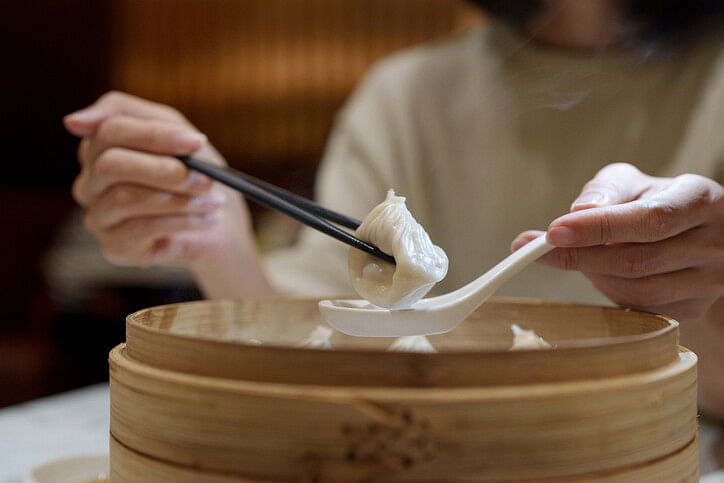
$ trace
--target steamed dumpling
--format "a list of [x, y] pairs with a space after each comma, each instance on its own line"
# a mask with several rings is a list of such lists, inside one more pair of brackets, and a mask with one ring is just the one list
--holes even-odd
[[525, 330], [515, 324], [511, 324], [511, 329], [514, 335], [514, 340], [510, 350], [535, 349], [540, 349], [551, 348], [551, 345], [538, 335], [532, 330]]
[[300, 345], [300, 347], [320, 349], [330, 350], [334, 349], [331, 343], [331, 337], [333, 333], [333, 328], [323, 326], [318, 324], [313, 331], [309, 335]]
[[418, 335], [416, 336], [406, 336], [396, 339], [394, 343], [389, 347], [388, 351], [437, 353], [437, 352], [425, 335]]
[[360, 296], [377, 306], [393, 309], [409, 308], [413, 304], [427, 294], [434, 285], [445, 277], [448, 267], [448, 258], [441, 248], [433, 244], [423, 228], [413, 217], [406, 207], [404, 197], [396, 196], [393, 190], [389, 190], [386, 199], [369, 213], [355, 233], [357, 237], [374, 245], [384, 252], [390, 254], [395, 258], [396, 266], [354, 248], [350, 249], [348, 259], [350, 281], [352, 286]]

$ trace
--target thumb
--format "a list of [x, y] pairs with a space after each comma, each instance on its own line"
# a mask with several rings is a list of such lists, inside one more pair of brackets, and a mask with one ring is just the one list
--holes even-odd
[[79, 137], [87, 136], [93, 133], [102, 121], [109, 117], [110, 113], [103, 106], [97, 103], [90, 106], [67, 115], [63, 119], [63, 124], [69, 132]]
[[644, 174], [633, 165], [625, 163], [615, 163], [604, 167], [585, 185], [577, 198], [572, 204], [570, 209], [572, 212], [591, 208], [614, 205], [624, 203], [638, 199], [641, 194], [652, 186], [652, 178]]

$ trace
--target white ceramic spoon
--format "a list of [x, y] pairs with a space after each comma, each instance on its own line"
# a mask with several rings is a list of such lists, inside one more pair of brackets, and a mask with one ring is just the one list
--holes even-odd
[[343, 300], [324, 300], [319, 303], [320, 312], [334, 328], [348, 335], [367, 337], [398, 337], [414, 335], [429, 335], [445, 333], [453, 329], [483, 303], [507, 281], [531, 263], [554, 247], [547, 243], [545, 235], [530, 242], [504, 259], [477, 279], [455, 291], [439, 296], [423, 299], [417, 302], [410, 309], [392, 310], [377, 307], [364, 300], [357, 299]]

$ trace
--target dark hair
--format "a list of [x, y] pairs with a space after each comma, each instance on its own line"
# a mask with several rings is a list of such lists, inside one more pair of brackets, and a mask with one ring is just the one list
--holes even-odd
[[[724, 15], [724, 0], [628, 0], [624, 5], [632, 18], [643, 23], [644, 27], [640, 37], [641, 40], [676, 40], [695, 32], [697, 28], [721, 28], [721, 22]], [[539, 0], [469, 0], [487, 12], [512, 24], [517, 27], [521, 27], [529, 19], [540, 11], [543, 7], [543, 2]]]
[[471, 0], [472, 3], [478, 6], [488, 13], [512, 24], [520, 28], [525, 22], [536, 14], [542, 7], [541, 0]]

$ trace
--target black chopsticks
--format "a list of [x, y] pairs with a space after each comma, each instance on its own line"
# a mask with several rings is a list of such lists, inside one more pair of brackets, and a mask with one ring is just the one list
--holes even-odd
[[351, 229], [356, 229], [362, 222], [347, 216], [322, 207], [309, 200], [278, 187], [231, 168], [214, 166], [189, 156], [176, 157], [189, 168], [201, 173], [244, 194], [247, 198], [267, 207], [280, 212], [306, 225], [347, 244], [390, 263], [395, 264], [395, 258], [383, 252], [374, 246], [329, 223], [335, 223]]

